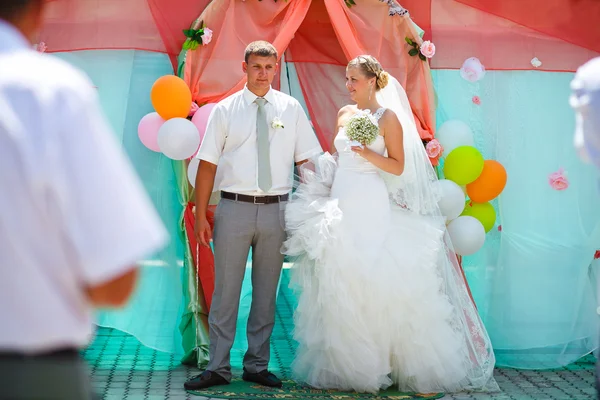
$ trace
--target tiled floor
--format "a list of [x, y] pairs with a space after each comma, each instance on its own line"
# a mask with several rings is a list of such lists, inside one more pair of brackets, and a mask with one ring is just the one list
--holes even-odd
[[[183, 388], [184, 381], [198, 373], [197, 369], [182, 366], [172, 355], [154, 351], [141, 345], [135, 338], [118, 331], [107, 329], [100, 329], [96, 339], [84, 354], [90, 365], [94, 385], [98, 394], [104, 399], [126, 400], [175, 399], [191, 399], [202, 400], [206, 398], [188, 395]], [[549, 371], [521, 371], [509, 369], [497, 369], [494, 375], [503, 392], [492, 394], [470, 393], [447, 395], [444, 399], [499, 399], [526, 400], [565, 399], [595, 399], [594, 380], [594, 358], [588, 357], [564, 369]], [[292, 324], [293, 297], [287, 289], [285, 274], [277, 307], [277, 323], [272, 339], [272, 361], [269, 368], [282, 378], [288, 378], [289, 364], [293, 357], [294, 345], [290, 335]], [[240, 366], [242, 353], [232, 353], [232, 365]]]

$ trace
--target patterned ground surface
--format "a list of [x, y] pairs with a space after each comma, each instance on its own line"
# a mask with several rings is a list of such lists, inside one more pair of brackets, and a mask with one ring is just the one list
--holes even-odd
[[[143, 346], [133, 337], [115, 330], [101, 328], [95, 340], [84, 354], [90, 365], [94, 387], [102, 399], [126, 400], [175, 399], [205, 400], [209, 398], [188, 394], [183, 388], [183, 383], [190, 377], [198, 373], [197, 369], [182, 366], [172, 355], [155, 351]], [[443, 399], [502, 399], [525, 400], [566, 399], [595, 399], [594, 378], [594, 360], [591, 356], [562, 369], [550, 371], [521, 371], [509, 369], [497, 369], [494, 375], [503, 392], [494, 394], [468, 393], [446, 395]], [[294, 345], [291, 339], [293, 300], [293, 295], [288, 292], [286, 281], [287, 274], [284, 275], [277, 307], [277, 323], [272, 339], [272, 361], [269, 368], [283, 379], [289, 378], [289, 366], [294, 354]], [[232, 353], [232, 363], [235, 367], [241, 365], [242, 354]], [[234, 374], [241, 375], [241, 370], [235, 370]]]

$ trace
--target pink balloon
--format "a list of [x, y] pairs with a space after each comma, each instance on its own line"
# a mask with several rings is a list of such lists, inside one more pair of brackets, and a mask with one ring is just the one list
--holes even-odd
[[194, 114], [191, 120], [197, 128], [200, 134], [201, 142], [205, 134], [206, 129], [209, 116], [212, 110], [216, 104], [214, 103], [208, 103], [197, 110]]
[[161, 151], [158, 145], [158, 131], [165, 121], [162, 117], [159, 116], [155, 111], [144, 116], [141, 120], [138, 125], [138, 135], [142, 143], [149, 149], [156, 152], [161, 152]]

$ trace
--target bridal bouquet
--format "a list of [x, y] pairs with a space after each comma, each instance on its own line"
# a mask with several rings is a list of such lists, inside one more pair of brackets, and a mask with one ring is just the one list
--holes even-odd
[[379, 129], [377, 121], [373, 115], [367, 110], [360, 110], [350, 118], [345, 129], [347, 137], [352, 141], [364, 145], [369, 145], [376, 139], [379, 134]]

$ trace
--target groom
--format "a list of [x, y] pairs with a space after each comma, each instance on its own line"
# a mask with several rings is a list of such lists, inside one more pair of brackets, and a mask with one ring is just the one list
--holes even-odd
[[277, 71], [277, 52], [273, 45], [264, 41], [256, 41], [247, 46], [242, 68], [248, 80], [244, 89], [224, 99], [215, 106], [209, 119], [205, 136], [197, 156], [200, 160], [195, 186], [196, 212], [195, 230], [198, 241], [204, 246], [209, 246], [211, 230], [205, 214], [213, 188], [221, 191], [221, 199], [215, 212], [213, 245], [215, 256], [215, 287], [209, 316], [210, 336], [210, 362], [203, 373], [187, 381], [183, 386], [190, 391], [227, 384], [231, 381], [230, 351], [234, 340], [240, 295], [249, 249], [252, 248], [252, 303], [247, 326], [248, 348], [244, 358], [244, 380], [272, 387], [282, 387], [281, 381], [267, 369], [270, 357], [270, 338], [274, 324], [276, 294], [284, 257], [280, 250], [285, 237], [285, 206], [292, 188], [294, 163], [299, 164], [322, 151], [305, 113], [297, 100], [270, 87]]

